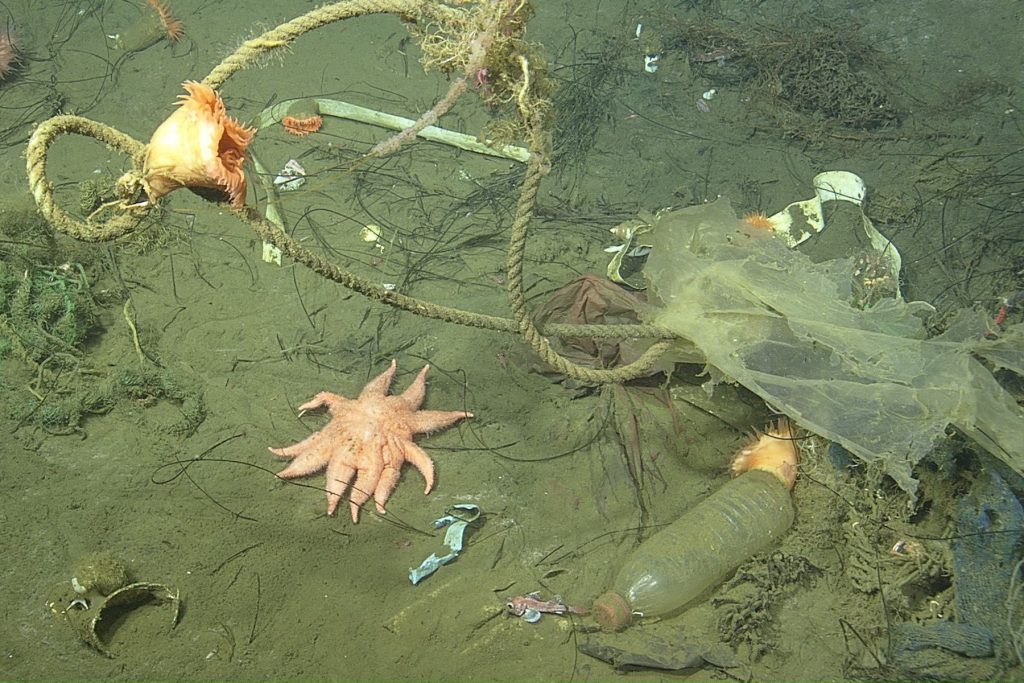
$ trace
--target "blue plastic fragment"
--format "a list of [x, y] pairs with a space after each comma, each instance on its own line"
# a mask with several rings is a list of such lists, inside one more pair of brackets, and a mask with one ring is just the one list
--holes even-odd
[[[448, 554], [438, 557], [436, 553], [432, 553], [417, 567], [410, 570], [409, 577], [412, 584], [416, 585], [423, 579], [433, 574], [442, 566], [454, 560], [462, 551], [464, 534], [468, 525], [478, 519], [481, 513], [479, 506], [467, 503], [454, 504], [447, 510], [447, 514], [434, 521], [433, 526], [437, 529], [448, 526], [443, 543], [451, 550]], [[462, 511], [457, 517], [452, 511]]]
[[528, 623], [535, 623], [539, 621], [543, 616], [541, 612], [537, 610], [533, 609], [526, 609], [520, 617], [524, 621]]

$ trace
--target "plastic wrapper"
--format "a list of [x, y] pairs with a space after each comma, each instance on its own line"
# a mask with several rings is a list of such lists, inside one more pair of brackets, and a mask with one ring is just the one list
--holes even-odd
[[1019, 474], [1024, 474], [1024, 412], [975, 357], [974, 351], [994, 357], [1005, 367], [1020, 369], [1021, 330], [1008, 329], [999, 343], [982, 340], [983, 327], [962, 323], [938, 338], [929, 339], [919, 314], [931, 307], [888, 297], [863, 310], [850, 304], [852, 259], [835, 259], [815, 263], [766, 230], [754, 230], [739, 221], [726, 200], [660, 214], [649, 236], [653, 248], [645, 267], [651, 305], [647, 320], [673, 329], [687, 350], [695, 345], [704, 356], [712, 381], [736, 381], [808, 429], [841, 445], [865, 462], [881, 462], [886, 472], [913, 498], [918, 486], [911, 469], [944, 435], [952, 423]]
[[[622, 287], [604, 278], [592, 275], [583, 275], [556, 290], [538, 309], [534, 317], [537, 325], [542, 328], [547, 323], [584, 324], [635, 324], [641, 322], [640, 311], [645, 305], [641, 296]], [[653, 342], [645, 339], [631, 340], [604, 340], [587, 337], [553, 339], [553, 347], [571, 361], [591, 367], [608, 368], [632, 362], [641, 356]]]

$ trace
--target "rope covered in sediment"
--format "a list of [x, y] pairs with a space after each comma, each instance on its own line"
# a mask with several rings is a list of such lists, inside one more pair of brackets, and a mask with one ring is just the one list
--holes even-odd
[[31, 136], [26, 151], [29, 187], [42, 216], [59, 231], [80, 240], [90, 242], [110, 241], [131, 233], [139, 226], [146, 213], [140, 210], [127, 210], [116, 214], [103, 224], [80, 221], [72, 217], [56, 204], [53, 185], [48, 181], [46, 172], [47, 154], [50, 147], [59, 136], [72, 133], [94, 138], [112, 149], [129, 156], [135, 169], [142, 170], [145, 145], [130, 136], [104, 124], [83, 117], [68, 115], [61, 115], [50, 118], [38, 125]]
[[[309, 250], [249, 206], [234, 210], [235, 215], [248, 224], [261, 238], [316, 273], [369, 298], [421, 316], [472, 327], [520, 334], [547, 364], [571, 378], [591, 384], [621, 382], [652, 374], [677, 335], [664, 327], [652, 325], [545, 325], [542, 333], [534, 323], [526, 304], [523, 269], [529, 222], [532, 218], [542, 177], [548, 172], [547, 147], [541, 116], [528, 117], [531, 153], [516, 209], [507, 260], [509, 296], [513, 314], [512, 319], [461, 310], [410, 297], [359, 276]], [[139, 191], [146, 145], [111, 127], [77, 116], [56, 116], [37, 126], [26, 150], [29, 185], [41, 214], [59, 231], [82, 241], [94, 242], [114, 240], [135, 231], [152, 206], [126, 205], [105, 222], [77, 221], [55, 204], [52, 185], [46, 178], [46, 155], [55, 138], [70, 132], [92, 137], [130, 157], [134, 168], [119, 180], [119, 195], [128, 198]], [[407, 17], [429, 15], [450, 17], [454, 9], [425, 0], [348, 0], [315, 9], [246, 42], [214, 68], [202, 82], [218, 89], [231, 75], [255, 63], [265, 52], [286, 47], [304, 33], [337, 21], [362, 15], [388, 13]], [[575, 364], [558, 354], [544, 335], [599, 338], [659, 338], [637, 361], [614, 369], [597, 369]]]
[[[520, 331], [520, 324], [514, 319], [472, 312], [437, 304], [406, 295], [384, 287], [366, 278], [357, 275], [309, 250], [250, 206], [234, 210], [235, 215], [250, 226], [262, 239], [279, 249], [285, 255], [325, 278], [338, 283], [368, 298], [420, 316], [470, 327], [513, 333]], [[592, 325], [546, 324], [542, 333], [554, 336], [617, 339], [630, 337], [674, 339], [677, 335], [669, 329], [651, 325]], [[522, 299], [521, 285], [517, 290]]]
[[304, 265], [321, 276], [338, 283], [369, 298], [421, 316], [462, 325], [506, 332], [516, 332], [515, 322], [510, 319], [465, 311], [436, 304], [412, 297], [384, 287], [368, 279], [357, 275], [309, 250], [251, 207], [242, 207], [233, 212], [247, 224], [265, 241], [280, 249], [283, 254]]
[[316, 8], [243, 43], [235, 52], [222, 60], [202, 82], [216, 89], [223, 85], [231, 75], [255, 63], [258, 58], [269, 51], [286, 47], [297, 38], [313, 30], [344, 19], [373, 14], [394, 14], [408, 16], [415, 16], [422, 12], [429, 3], [424, 0], [349, 0]]
[[[671, 342], [666, 340], [655, 343], [638, 359], [632, 363], [612, 369], [599, 369], [573, 363], [553, 349], [548, 339], [543, 336], [534, 323], [526, 304], [524, 284], [524, 264], [529, 222], [532, 218], [541, 179], [549, 171], [544, 132], [538, 116], [530, 122], [530, 146], [531, 152], [512, 226], [507, 261], [507, 284], [513, 315], [519, 331], [530, 346], [547, 364], [569, 377], [589, 384], [618, 383], [653, 374], [661, 358], [671, 347]], [[638, 336], [662, 336], [657, 333]], [[653, 332], [648, 326], [637, 326]]]

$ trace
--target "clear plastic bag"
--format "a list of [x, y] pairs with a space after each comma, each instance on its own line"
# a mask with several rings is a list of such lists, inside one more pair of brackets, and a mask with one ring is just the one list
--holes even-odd
[[1017, 472], [1024, 475], [1024, 412], [973, 354], [977, 352], [1012, 370], [1020, 371], [1024, 336], [1019, 328], [1007, 329], [997, 344], [983, 339], [979, 318], [966, 315], [944, 335], [929, 339], [919, 314], [930, 306], [889, 297], [862, 311], [850, 304], [852, 259], [839, 259], [815, 263], [767, 231], [755, 229], [738, 220], [726, 200], [659, 214], [649, 238], [653, 248], [644, 269], [655, 309], [648, 320], [670, 328], [682, 337], [680, 346], [690, 351], [694, 345], [705, 357], [712, 380], [737, 381], [809, 430], [838, 443], [865, 462], [883, 462], [885, 470], [913, 498], [918, 486], [911, 469], [945, 434], [946, 426], [952, 423]]

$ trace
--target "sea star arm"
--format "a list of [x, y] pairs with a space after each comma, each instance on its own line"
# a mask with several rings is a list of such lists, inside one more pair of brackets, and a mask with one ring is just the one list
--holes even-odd
[[348, 399], [330, 392], [320, 392], [309, 401], [299, 406], [299, 410], [300, 414], [325, 406], [332, 412], [345, 404]]
[[438, 411], [425, 410], [415, 412], [407, 417], [407, 423], [413, 434], [420, 433], [429, 433], [449, 426], [462, 419], [473, 417], [472, 413], [465, 411]]
[[405, 460], [411, 464], [421, 473], [425, 480], [425, 487], [424, 494], [429, 493], [432, 488], [434, 481], [434, 465], [432, 459], [421, 448], [411, 441], [403, 443], [403, 452]]
[[396, 370], [397, 365], [395, 360], [393, 359], [389, 368], [369, 382], [365, 386], [360, 393], [357, 400], [363, 400], [372, 397], [383, 396], [387, 393]]
[[358, 523], [359, 512], [362, 506], [375, 492], [383, 470], [383, 459], [374, 459], [366, 463], [366, 467], [361, 467], [356, 470], [357, 474], [350, 493], [350, 506], [353, 523]]
[[321, 430], [294, 445], [282, 448], [267, 448], [273, 454], [280, 457], [295, 459], [277, 475], [282, 478], [291, 478], [305, 475], [317, 471], [326, 465], [331, 456], [331, 441], [329, 436], [325, 434], [325, 430]]
[[408, 407], [410, 411], [415, 411], [419, 409], [424, 399], [426, 390], [425, 377], [430, 367], [428, 363], [421, 369], [417, 376], [409, 386], [399, 397]]
[[386, 514], [385, 505], [388, 499], [399, 481], [400, 475], [400, 469], [392, 467], [385, 467], [374, 491], [374, 498], [377, 510], [381, 514]]
[[[331, 459], [326, 472], [326, 488], [328, 504], [327, 515], [333, 515], [345, 491], [357, 471], [347, 459], [337, 454]], [[353, 522], [358, 521], [354, 515]]]

